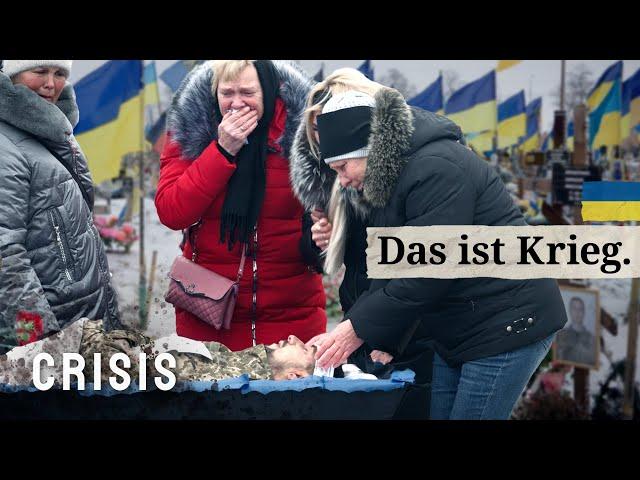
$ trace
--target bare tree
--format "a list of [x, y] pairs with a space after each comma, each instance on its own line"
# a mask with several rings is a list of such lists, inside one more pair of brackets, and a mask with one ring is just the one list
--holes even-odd
[[[565, 109], [571, 116], [574, 109], [578, 104], [585, 103], [589, 92], [593, 86], [592, 71], [586, 64], [582, 63], [576, 65], [567, 73], [565, 89]], [[554, 105], [558, 110], [560, 107], [560, 84], [550, 93], [554, 100]]]
[[382, 84], [393, 88], [397, 90], [408, 100], [415, 96], [417, 94], [417, 90], [414, 84], [410, 83], [406, 76], [396, 68], [392, 68], [377, 81]]
[[451, 96], [456, 91], [463, 85], [463, 81], [457, 71], [453, 70], [444, 70], [443, 73], [443, 94], [445, 103]]

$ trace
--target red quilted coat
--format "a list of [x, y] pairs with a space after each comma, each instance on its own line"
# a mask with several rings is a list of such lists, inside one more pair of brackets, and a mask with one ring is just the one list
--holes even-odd
[[[257, 247], [254, 254], [248, 255], [230, 330], [218, 330], [209, 326], [188, 312], [176, 308], [176, 330], [179, 335], [203, 341], [217, 341], [234, 350], [240, 350], [256, 344], [275, 343], [293, 333], [305, 342], [315, 335], [326, 331], [325, 297], [321, 275], [311, 271], [303, 262], [299, 246], [302, 230], [303, 208], [290, 188], [288, 154], [310, 84], [305, 75], [293, 65], [279, 61], [276, 66], [281, 78], [282, 86], [269, 132], [269, 153], [266, 160], [266, 187], [263, 205], [257, 223]], [[167, 123], [169, 136], [161, 157], [160, 177], [155, 201], [159, 217], [163, 224], [174, 230], [185, 229], [202, 218], [202, 224], [197, 231], [196, 244], [198, 255], [197, 263], [231, 279], [236, 278], [241, 256], [241, 247], [238, 242], [230, 253], [226, 243], [220, 243], [221, 212], [229, 181], [236, 168], [217, 148], [217, 126], [213, 117], [213, 97], [210, 91], [212, 72], [207, 63], [193, 70], [174, 97]], [[192, 247], [188, 241], [182, 252], [191, 259]]]

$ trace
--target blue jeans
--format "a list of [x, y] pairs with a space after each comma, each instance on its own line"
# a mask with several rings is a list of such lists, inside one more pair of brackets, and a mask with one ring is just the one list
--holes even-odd
[[519, 349], [493, 356], [467, 362], [455, 368], [450, 368], [437, 353], [434, 355], [430, 419], [504, 420], [509, 419], [512, 410], [531, 377], [548, 352], [555, 337], [555, 333], [548, 337]]

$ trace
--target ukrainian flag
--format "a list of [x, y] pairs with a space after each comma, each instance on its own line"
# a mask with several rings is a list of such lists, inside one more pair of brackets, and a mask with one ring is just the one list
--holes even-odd
[[603, 146], [611, 147], [619, 144], [621, 140], [621, 85], [620, 81], [616, 81], [605, 97], [597, 108], [589, 114], [589, 136], [591, 149], [597, 149]]
[[155, 61], [153, 61], [144, 67], [143, 74], [143, 82], [144, 88], [143, 97], [145, 117], [145, 135], [148, 134], [149, 130], [159, 118], [161, 109], [160, 104], [159, 91], [157, 79]]
[[[497, 124], [496, 89], [496, 81], [495, 70], [477, 80], [466, 85], [455, 92], [449, 99], [445, 107], [445, 115], [451, 120], [460, 126], [462, 130], [467, 136], [467, 140], [478, 150], [482, 151], [493, 150], [484, 148], [488, 142], [487, 140], [495, 135]], [[473, 138], [468, 137], [475, 134]]]
[[75, 90], [80, 114], [80, 121], [75, 130], [76, 137], [86, 155], [94, 183], [99, 183], [118, 175], [122, 157], [129, 153], [141, 151], [143, 147], [143, 109], [142, 86], [143, 62], [139, 60], [118, 61], [114, 60], [106, 63], [80, 80], [75, 86]]
[[371, 67], [371, 62], [370, 60], [366, 60], [356, 69], [365, 75], [368, 79], [373, 81], [374, 79], [374, 70], [372, 66]]
[[423, 91], [408, 101], [407, 103], [412, 106], [418, 107], [431, 112], [442, 114], [444, 110], [443, 100], [442, 75], [439, 75], [438, 78]]
[[623, 62], [619, 61], [609, 67], [601, 76], [596, 83], [596, 84], [588, 94], [587, 101], [590, 111], [594, 112], [602, 102], [616, 82], [620, 82], [622, 78]]
[[498, 148], [505, 148], [519, 143], [520, 138], [526, 135], [526, 119], [525, 98], [524, 89], [506, 100], [498, 106], [498, 125], [497, 129], [498, 135]]
[[526, 133], [522, 142], [519, 147], [521, 151], [526, 152], [537, 150], [539, 148], [540, 140], [539, 127], [542, 102], [542, 98], [538, 97], [529, 103], [526, 108], [526, 127], [527, 125]]
[[600, 181], [598, 182], [584, 182], [582, 194], [582, 218], [586, 221], [631, 221], [640, 220], [640, 182], [606, 181]]
[[630, 77], [630, 78], [623, 82], [622, 95], [622, 107], [621, 134], [622, 138], [626, 138], [631, 134], [634, 127], [640, 123], [640, 69]]
[[466, 141], [470, 144], [479, 152], [487, 156], [493, 151], [493, 139], [496, 133], [492, 130], [486, 130], [488, 131], [477, 132], [473, 132], [465, 135]]
[[573, 121], [570, 121], [567, 127], [567, 139], [566, 143], [568, 151], [573, 151], [574, 149], [574, 142], [575, 138], [574, 127]]
[[163, 72], [160, 77], [170, 88], [174, 92], [178, 89], [182, 81], [189, 72], [189, 69], [183, 60], [178, 60]]
[[521, 62], [523, 60], [499, 60], [497, 64], [496, 71], [499, 72], [507, 69]]
[[541, 147], [541, 151], [546, 152], [552, 149], [553, 147], [553, 136], [551, 132], [549, 132], [545, 137]]

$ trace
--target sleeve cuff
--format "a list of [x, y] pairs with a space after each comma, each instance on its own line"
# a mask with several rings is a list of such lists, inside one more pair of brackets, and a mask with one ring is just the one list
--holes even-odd
[[227, 160], [231, 163], [235, 163], [235, 159], [236, 157], [227, 151], [217, 142], [216, 141], [217, 150], [218, 148], [219, 152], [223, 154]]

